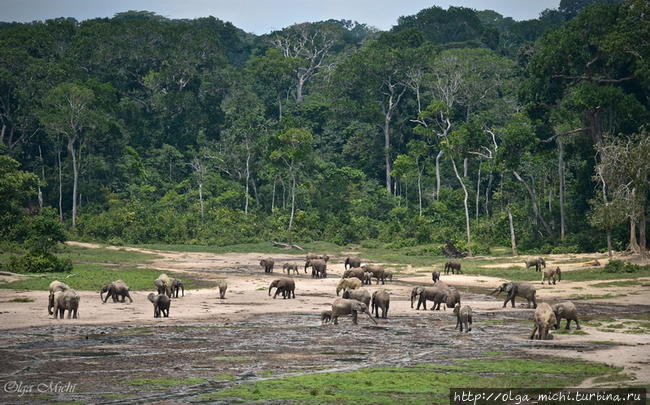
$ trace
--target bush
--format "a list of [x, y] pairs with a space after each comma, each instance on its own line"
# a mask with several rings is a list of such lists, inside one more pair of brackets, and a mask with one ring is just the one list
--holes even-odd
[[60, 259], [51, 254], [47, 253], [31, 252], [22, 256], [12, 256], [6, 267], [7, 270], [16, 273], [34, 273], [57, 272], [70, 272], [73, 267], [70, 259]]
[[576, 245], [562, 245], [554, 247], [551, 251], [551, 254], [568, 254], [579, 253], [580, 251], [579, 247]]
[[629, 263], [626, 263], [620, 260], [613, 260], [609, 262], [604, 266], [604, 272], [611, 273], [632, 273], [637, 271], [641, 269], [641, 266]]

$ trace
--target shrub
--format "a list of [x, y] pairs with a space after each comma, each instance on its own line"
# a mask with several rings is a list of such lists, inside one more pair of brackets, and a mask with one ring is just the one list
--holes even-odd
[[7, 270], [16, 273], [34, 273], [57, 272], [70, 272], [73, 267], [70, 259], [61, 259], [51, 254], [47, 253], [31, 252], [22, 256], [12, 256], [6, 267]]
[[613, 260], [609, 262], [604, 266], [604, 272], [611, 273], [632, 273], [637, 271], [641, 269], [641, 266], [629, 263], [626, 263], [620, 260]]
[[579, 253], [580, 251], [579, 247], [576, 245], [562, 245], [554, 247], [551, 251], [551, 254], [564, 254]]

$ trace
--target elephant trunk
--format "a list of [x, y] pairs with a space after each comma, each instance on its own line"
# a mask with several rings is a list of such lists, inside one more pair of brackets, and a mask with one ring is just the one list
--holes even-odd
[[497, 288], [488, 294], [491, 295], [496, 295], [494, 294], [498, 295], [501, 291], [501, 289], [499, 287]]
[[181, 285], [182, 296], [184, 297], [184, 287], [185, 286]]
[[269, 287], [268, 292], [269, 297], [271, 294], [271, 289], [273, 288], [273, 284], [272, 283]]
[[377, 322], [376, 321], [368, 311], [365, 312], [365, 313], [374, 324], [377, 325]]
[[100, 292], [100, 300], [103, 301], [104, 299], [103, 295], [104, 291], [102, 289]]
[[54, 305], [53, 300], [53, 294], [50, 294], [48, 302], [48, 314], [51, 315], [54, 313], [53, 310]]

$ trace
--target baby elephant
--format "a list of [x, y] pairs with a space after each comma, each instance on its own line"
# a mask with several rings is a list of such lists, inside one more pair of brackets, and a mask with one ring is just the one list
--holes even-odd
[[325, 324], [330, 322], [332, 318], [332, 311], [330, 310], [325, 310], [321, 312], [321, 324]]
[[273, 297], [275, 299], [280, 292], [284, 299], [288, 299], [295, 298], [295, 281], [291, 278], [280, 278], [282, 279], [277, 279], [272, 282], [269, 287], [268, 294], [270, 297], [272, 288], [277, 288]]
[[541, 303], [536, 309], [534, 316], [534, 327], [529, 339], [535, 339], [535, 334], [537, 331], [537, 340], [550, 340], [554, 338], [550, 333], [551, 329], [556, 326], [556, 318], [553, 309], [546, 303]]
[[182, 293], [183, 298], [184, 296], [184, 286], [181, 280], [175, 278], [171, 278], [171, 297], [176, 298], [178, 298], [179, 294], [179, 289]]
[[[299, 273], [299, 265], [296, 263], [284, 263], [283, 266], [283, 272], [286, 272], [288, 276], [290, 274], [291, 274], [292, 270], [296, 275]], [[306, 269], [305, 272], [306, 274]]]
[[542, 279], [542, 283], [543, 285], [545, 280], [548, 280], [549, 286], [550, 284], [552, 279], [552, 281], [555, 286], [556, 282], [556, 276], [558, 282], [561, 281], [561, 271], [559, 267], [556, 267], [556, 269], [550, 269], [552, 268], [545, 269], [543, 270]]
[[577, 331], [581, 329], [578, 318], [577, 314], [577, 310], [575, 306], [572, 302], [568, 301], [555, 304], [551, 307], [555, 315], [556, 319], [555, 329], [559, 329], [561, 319], [566, 319], [566, 329], [569, 330], [570, 328], [570, 323], [572, 320], [575, 322]]
[[219, 289], [219, 291], [220, 299], [224, 299], [228, 286], [226, 280], [221, 279], [217, 281], [217, 286]]
[[435, 270], [433, 271], [432, 272], [432, 280], [434, 284], [438, 282], [440, 279], [440, 271]]
[[460, 303], [455, 305], [453, 312], [457, 319], [457, 323], [455, 329], [458, 329], [460, 326], [460, 332], [463, 332], [463, 325], [467, 334], [471, 330], [472, 320], [472, 310], [470, 306], [466, 305], [461, 307]]
[[169, 297], [165, 294], [161, 294], [149, 293], [148, 298], [152, 303], [154, 307], [154, 318], [160, 318], [162, 313], [164, 317], [169, 317], [169, 310], [171, 301]]

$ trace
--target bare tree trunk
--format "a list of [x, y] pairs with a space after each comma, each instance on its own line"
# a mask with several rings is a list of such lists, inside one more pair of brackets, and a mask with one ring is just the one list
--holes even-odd
[[383, 128], [385, 144], [384, 148], [385, 162], [386, 190], [390, 195], [392, 191], [391, 177], [390, 174], [391, 173], [390, 150], [390, 114], [386, 114]]
[[200, 212], [202, 221], [204, 220], [204, 205], [202, 189], [202, 181], [200, 181], [198, 185], [199, 186], [198, 191], [199, 189], [200, 208]]
[[464, 182], [459, 173], [456, 166], [455, 162], [453, 158], [451, 158], [452, 165], [456, 176], [464, 192], [464, 205], [466, 224], [467, 248], [470, 256], [472, 256], [471, 239], [470, 221], [468, 205], [468, 192]]
[[273, 181], [272, 194], [272, 201], [271, 212], [273, 215], [274, 211], [275, 205], [276, 185], [276, 179], [275, 177]]
[[559, 137], [557, 141], [559, 150], [558, 157], [558, 165], [559, 189], [560, 218], [560, 235], [561, 241], [565, 239], [566, 232], [565, 207], [564, 195], [565, 187], [564, 159], [564, 148], [563, 143]]
[[63, 222], [62, 199], [63, 199], [62, 186], [62, 178], [61, 155], [61, 149], [60, 145], [58, 145], [57, 156], [58, 175], [59, 185], [59, 200], [58, 198], [59, 213], [60, 221]]
[[645, 207], [642, 207], [640, 214], [639, 223], [639, 252], [643, 260], [646, 256], [646, 222]]
[[77, 198], [78, 178], [78, 174], [77, 159], [74, 147], [74, 143], [76, 138], [72, 137], [68, 139], [67, 149], [70, 154], [72, 158], [73, 172], [73, 182], [72, 205], [72, 227], [74, 230], [76, 226], [77, 206]]
[[468, 177], [468, 159], [466, 156], [463, 160], [463, 177], [466, 178]]
[[[39, 144], [38, 146], [39, 153], [39, 157], [41, 168], [41, 181], [44, 185], [45, 181], [45, 172], [43, 159], [42, 154], [41, 146]], [[38, 188], [38, 196], [39, 208], [39, 212], [42, 212], [43, 208], [43, 195], [41, 187], [41, 183], [39, 183]]]
[[437, 155], [436, 158], [435, 162], [436, 168], [436, 190], [435, 197], [436, 201], [438, 201], [440, 193], [441, 185], [440, 164], [440, 160], [443, 155], [443, 150], [440, 150]]
[[630, 217], [630, 237], [629, 248], [632, 252], [637, 253], [639, 253], [640, 249], [639, 245], [637, 241], [636, 232], [636, 222], [634, 218]]
[[248, 213], [249, 199], [249, 189], [250, 167], [250, 150], [247, 154], [246, 161], [246, 173], [245, 200], [245, 215], [249, 214]]
[[419, 211], [419, 215], [421, 218], [422, 214], [422, 194], [421, 179], [422, 175], [421, 171], [418, 170], [418, 178], [417, 183], [418, 187]]
[[542, 225], [547, 233], [548, 236], [552, 236], [552, 232], [550, 228], [546, 222], [541, 215], [539, 208], [537, 204], [537, 197], [535, 193], [531, 188], [516, 171], [512, 171], [517, 180], [523, 184], [527, 190], [531, 199], [531, 202], [533, 209], [534, 214], [539, 221]]
[[481, 162], [479, 162], [479, 165], [477, 177], [476, 195], [475, 208], [475, 218], [478, 219], [479, 215], [480, 197], [480, 193], [481, 173]]
[[493, 180], [493, 174], [491, 171], [489, 178], [487, 187], [485, 193], [485, 202], [484, 207], [486, 216], [489, 216], [489, 195], [490, 193]]
[[511, 240], [511, 242], [512, 255], [516, 256], [518, 255], [517, 248], [516, 239], [513, 221], [513, 217], [511, 211], [509, 207], [506, 207], [508, 215]]
[[611, 230], [608, 229], [606, 234], [607, 236], [608, 258], [609, 257], [611, 260], [613, 256], [612, 249], [612, 245]]
[[282, 119], [282, 103], [280, 94], [279, 93], [277, 98], [278, 100], [278, 113], [279, 115], [278, 120], [281, 121]]
[[304, 77], [299, 76], [297, 81], [296, 88], [296, 101], [299, 103], [303, 101], [303, 93], [304, 81]]
[[291, 210], [289, 223], [288, 230], [288, 242], [289, 246], [293, 246], [292, 231], [292, 226], [294, 217], [295, 209], [295, 191], [296, 183], [295, 174], [291, 173], [292, 180], [291, 193]]

